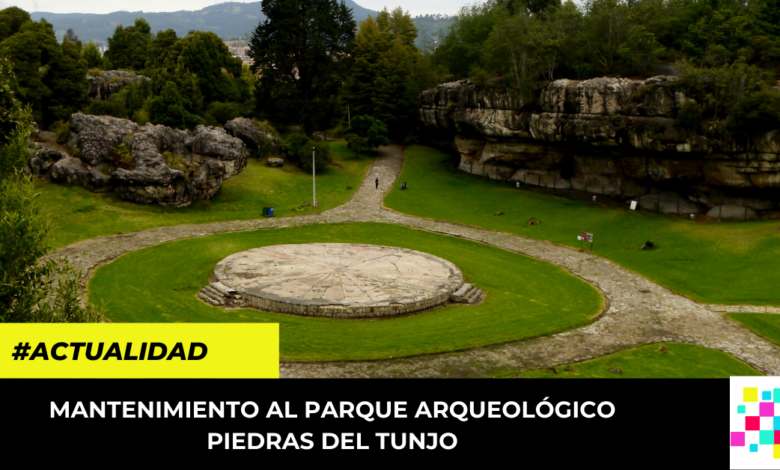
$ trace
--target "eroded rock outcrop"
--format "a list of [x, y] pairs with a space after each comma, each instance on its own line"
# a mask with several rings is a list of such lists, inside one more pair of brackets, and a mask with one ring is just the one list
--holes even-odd
[[88, 92], [89, 96], [96, 100], [106, 100], [110, 96], [119, 91], [130, 83], [140, 83], [143, 81], [151, 81], [148, 77], [141, 76], [130, 72], [113, 70], [115, 71], [102, 71], [96, 75], [88, 74], [87, 79], [89, 83], [89, 88]]
[[[448, 83], [422, 93], [420, 117], [427, 131], [442, 131], [450, 138], [461, 157], [460, 170], [503, 180], [510, 179], [533, 185], [636, 198], [651, 194], [680, 195], [688, 211], [728, 204], [759, 210], [777, 209], [780, 192], [780, 130], [754, 136], [744, 141], [714, 139], [674, 125], [676, 113], [688, 98], [674, 87], [675, 77], [658, 76], [645, 80], [601, 78], [582, 81], [560, 80], [551, 83], [541, 92], [537, 104], [532, 106], [509, 94], [484, 90], [469, 81]], [[677, 203], [660, 206], [677, 209]]]
[[249, 149], [256, 149], [261, 146], [263, 142], [269, 142], [273, 151], [277, 151], [281, 140], [278, 136], [272, 134], [264, 131], [250, 119], [240, 117], [225, 123], [224, 128], [229, 134], [242, 140]]
[[75, 183], [94, 191], [115, 191], [124, 199], [139, 203], [180, 207], [188, 205], [194, 200], [211, 198], [217, 193], [223, 181], [241, 172], [247, 165], [247, 148], [241, 140], [231, 136], [221, 129], [198, 126], [194, 133], [149, 123], [141, 127], [131, 121], [105, 116], [75, 114], [71, 117], [69, 144], [77, 158], [68, 156], [53, 164], [51, 175], [54, 180]]

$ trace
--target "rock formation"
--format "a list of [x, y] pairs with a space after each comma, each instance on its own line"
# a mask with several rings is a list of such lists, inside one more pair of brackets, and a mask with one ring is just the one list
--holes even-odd
[[[75, 157], [67, 156], [59, 158], [51, 166], [51, 178], [56, 181], [67, 181], [97, 192], [115, 190], [120, 197], [133, 202], [178, 207], [187, 206], [194, 200], [211, 198], [217, 193], [223, 181], [243, 171], [247, 163], [247, 149], [240, 139], [230, 136], [222, 129], [200, 126], [192, 133], [149, 123], [141, 127], [131, 121], [107, 116], [95, 116], [78, 113], [71, 116], [68, 146], [73, 149]], [[57, 151], [49, 148], [47, 155]]]
[[149, 78], [129, 72], [121, 71], [102, 71], [97, 75], [88, 74], [87, 79], [89, 83], [89, 88], [88, 92], [89, 96], [96, 100], [106, 100], [110, 96], [119, 91], [130, 83], [139, 83], [142, 81], [150, 81]]
[[688, 99], [674, 87], [675, 77], [658, 76], [644, 80], [601, 78], [582, 81], [560, 80], [550, 83], [540, 94], [537, 105], [532, 106], [508, 93], [491, 92], [468, 81], [447, 83], [422, 93], [420, 116], [426, 134], [437, 134], [453, 141], [460, 156], [460, 170], [501, 180], [511, 180], [550, 188], [571, 189], [626, 198], [643, 198], [643, 206], [655, 202], [657, 210], [675, 213], [679, 202], [685, 207], [679, 213], [694, 213], [722, 205], [735, 205], [761, 211], [777, 209], [780, 193], [780, 130], [754, 136], [742, 142], [717, 140], [675, 125], [676, 112]]
[[261, 146], [264, 141], [270, 142], [271, 147], [274, 152], [278, 151], [281, 139], [277, 136], [262, 130], [251, 120], [247, 118], [240, 117], [225, 123], [224, 128], [229, 134], [242, 140], [249, 149], [256, 149]]

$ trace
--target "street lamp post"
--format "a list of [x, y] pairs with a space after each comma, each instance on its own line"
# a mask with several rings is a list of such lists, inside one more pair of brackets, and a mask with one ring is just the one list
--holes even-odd
[[314, 146], [312, 149], [312, 168], [313, 190], [313, 207], [317, 207], [316, 197], [316, 193], [315, 162], [315, 153], [316, 149]]

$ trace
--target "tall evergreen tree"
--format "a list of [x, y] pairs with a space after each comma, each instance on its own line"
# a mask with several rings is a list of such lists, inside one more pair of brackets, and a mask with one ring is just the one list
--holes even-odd
[[255, 91], [256, 111], [260, 116], [283, 125], [302, 123], [307, 134], [312, 134], [316, 123], [326, 122], [335, 103], [332, 98], [337, 92], [345, 73], [343, 61], [347, 50], [354, 37], [355, 24], [351, 9], [336, 0], [262, 0], [262, 10], [267, 19], [256, 28], [251, 38], [249, 55], [254, 59], [253, 71], [259, 72], [261, 78]]
[[62, 43], [62, 54], [61, 59], [53, 63], [44, 80], [51, 92], [44, 104], [43, 125], [47, 126], [56, 120], [67, 120], [75, 112], [79, 111], [88, 101], [87, 91], [88, 87], [86, 76], [88, 68], [86, 60], [82, 58], [77, 45], [65, 38]]
[[349, 75], [346, 81], [344, 91], [344, 100], [349, 107], [351, 115], [366, 115], [371, 116], [375, 115], [374, 100], [374, 83], [377, 77], [377, 66], [388, 47], [386, 35], [381, 31], [370, 15], [366, 20], [360, 23], [360, 29], [355, 39], [351, 54], [351, 62], [349, 66]]
[[121, 25], [118, 25], [113, 36], [107, 40], [109, 48], [105, 55], [108, 59], [112, 68], [121, 69], [123, 68], [135, 70], [142, 70], [146, 62], [149, 45], [152, 39], [151, 29], [147, 21], [141, 17], [135, 20], [134, 25], [125, 28]]
[[97, 47], [91, 39], [88, 44], [83, 48], [82, 52], [82, 56], [86, 62], [89, 69], [102, 67], [103, 62], [102, 57]]
[[51, 24], [42, 20], [38, 22], [28, 22], [23, 24], [17, 33], [0, 42], [0, 56], [5, 56], [10, 59], [19, 85], [19, 97], [23, 102], [31, 104], [33, 108], [34, 118], [38, 123], [43, 121], [43, 104], [48, 98], [51, 92], [44, 82], [45, 76], [50, 70], [53, 65], [61, 60], [62, 54], [62, 47], [58, 44]]
[[398, 8], [391, 13], [386, 9], [378, 14], [376, 22], [370, 16], [361, 24], [352, 49], [348, 76], [343, 92], [342, 101], [349, 106], [352, 115], [366, 115], [379, 119], [385, 123], [394, 138], [403, 138], [409, 131], [414, 119], [419, 89], [415, 80], [416, 64], [419, 52], [414, 44], [418, 32], [409, 14]]

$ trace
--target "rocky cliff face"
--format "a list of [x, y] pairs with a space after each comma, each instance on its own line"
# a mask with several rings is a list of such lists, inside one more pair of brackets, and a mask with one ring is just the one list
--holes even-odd
[[140, 127], [132, 121], [105, 116], [78, 114], [72, 115], [70, 123], [71, 134], [68, 143], [75, 156], [65, 155], [55, 149], [43, 148], [36, 153], [35, 166], [31, 166], [34, 173], [40, 174], [51, 169], [51, 178], [56, 181], [68, 181], [98, 192], [115, 191], [124, 199], [140, 203], [179, 207], [187, 206], [194, 200], [211, 198], [217, 193], [223, 181], [241, 172], [246, 167], [248, 152], [242, 140], [227, 134], [223, 129], [199, 126], [192, 133], [149, 123]]
[[674, 117], [687, 98], [674, 87], [674, 77], [659, 76], [644, 80], [600, 78], [583, 81], [559, 80], [551, 83], [541, 93], [538, 106], [532, 107], [508, 94], [485, 91], [468, 81], [448, 83], [422, 93], [420, 119], [429, 131], [443, 131], [452, 139], [461, 157], [460, 170], [502, 180], [508, 179], [551, 188], [571, 189], [628, 198], [639, 198], [644, 206], [658, 204], [665, 212], [675, 212], [676, 204], [661, 204], [661, 200], [682, 199], [687, 214], [726, 204], [742, 206], [757, 210], [776, 210], [780, 194], [780, 130], [754, 136], [743, 142], [717, 140], [676, 126]]

